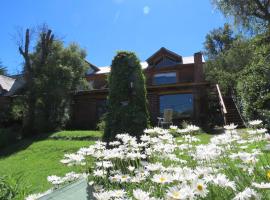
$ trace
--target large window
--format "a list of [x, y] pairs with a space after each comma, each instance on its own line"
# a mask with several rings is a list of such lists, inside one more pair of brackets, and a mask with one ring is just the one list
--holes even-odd
[[153, 84], [156, 85], [168, 84], [172, 84], [177, 82], [176, 73], [177, 72], [171, 72], [169, 73], [163, 73], [155, 74], [153, 78]]
[[172, 109], [173, 111], [173, 118], [184, 118], [191, 117], [193, 113], [193, 95], [191, 94], [172, 94], [170, 95], [164, 95], [160, 96], [160, 111], [161, 117], [163, 114], [165, 109]]

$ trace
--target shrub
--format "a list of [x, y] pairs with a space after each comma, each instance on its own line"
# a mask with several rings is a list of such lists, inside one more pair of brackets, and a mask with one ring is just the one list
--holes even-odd
[[0, 176], [0, 200], [18, 200], [23, 199], [23, 198], [25, 195], [25, 188], [21, 183], [21, 179], [19, 178], [15, 178], [4, 176]]
[[0, 148], [6, 147], [7, 146], [12, 143], [13, 143], [21, 137], [20, 131], [17, 127], [13, 127], [11, 128], [4, 128], [0, 129]]
[[110, 141], [114, 139], [116, 134], [126, 132], [130, 133], [133, 136], [139, 137], [143, 132], [146, 127], [148, 127], [149, 121], [149, 117], [147, 109], [146, 91], [145, 84], [145, 78], [139, 61], [135, 54], [131, 52], [122, 51], [117, 53], [112, 62], [111, 71], [108, 82], [109, 86], [108, 107], [108, 111], [106, 115], [106, 124], [104, 138], [106, 141]]
[[105, 118], [105, 114], [104, 117], [103, 115], [97, 125], [97, 129], [100, 131], [104, 132], [106, 125]]
[[270, 48], [269, 46], [262, 46], [259, 48], [254, 50], [256, 56], [253, 60], [251, 64], [244, 69], [238, 82], [237, 88], [237, 92], [240, 97], [242, 105], [243, 113], [246, 119], [253, 119], [260, 118], [268, 123], [268, 128], [270, 128], [269, 120], [270, 118], [270, 84], [269, 80], [270, 74], [269, 56]]

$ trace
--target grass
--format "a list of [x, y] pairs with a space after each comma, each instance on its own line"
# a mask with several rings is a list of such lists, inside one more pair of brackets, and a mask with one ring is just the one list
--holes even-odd
[[57, 132], [51, 135], [50, 138], [57, 139], [63, 139], [80, 140], [87, 140], [85, 139], [93, 140], [98, 139], [102, 137], [102, 132], [98, 131], [59, 131], [61, 132]]
[[[47, 176], [54, 175], [62, 176], [68, 172], [73, 171], [79, 172], [85, 169], [82, 167], [68, 167], [60, 162], [65, 153], [75, 153], [79, 148], [93, 144], [95, 140], [102, 137], [102, 133], [98, 131], [61, 131], [42, 138], [28, 139], [22, 140], [0, 151], [0, 175], [5, 175], [15, 177], [23, 177], [23, 184], [28, 187], [27, 189], [27, 193], [32, 193], [43, 192], [52, 187], [47, 181]], [[202, 144], [205, 144], [209, 142], [212, 135], [201, 133], [195, 136], [200, 139]]]
[[[47, 181], [47, 176], [52, 175], [56, 175], [61, 176], [71, 171], [83, 171], [83, 167], [68, 167], [59, 162], [63, 157], [65, 153], [71, 153], [76, 152], [79, 148], [93, 144], [94, 140], [87, 141], [83, 140], [71, 140], [73, 141], [57, 139], [59, 140], [54, 140], [50, 137], [47, 138], [25, 139], [4, 149], [0, 151], [0, 175], [5, 175], [15, 177], [23, 177], [22, 181], [25, 186], [27, 186], [27, 193], [31, 193], [42, 192], [50, 188], [51, 186]], [[86, 136], [91, 137], [100, 138], [102, 134], [96, 131], [62, 131], [54, 134], [62, 137], [67, 136], [74, 136], [78, 137], [81, 136], [85, 137]]]

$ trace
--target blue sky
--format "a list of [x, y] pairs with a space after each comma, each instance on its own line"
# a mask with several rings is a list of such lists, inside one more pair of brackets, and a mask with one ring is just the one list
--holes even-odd
[[57, 36], [63, 39], [65, 43], [75, 42], [87, 50], [88, 55], [86, 59], [98, 66], [103, 66], [110, 65], [111, 61], [117, 50], [126, 50], [135, 51], [141, 60], [145, 60], [161, 47], [165, 47], [183, 56], [188, 56], [203, 49], [203, 43], [205, 39], [205, 35], [212, 29], [223, 25], [227, 20], [216, 10], [212, 6], [209, 0], [48, 0], [44, 1], [30, 0], [2, 0], [0, 4], [0, 22], [1, 26], [0, 37], [0, 59], [4, 66], [8, 67], [8, 72], [12, 74], [19, 72], [22, 67], [22, 59], [18, 52], [15, 39], [17, 30], [36, 26], [43, 23], [47, 23]]

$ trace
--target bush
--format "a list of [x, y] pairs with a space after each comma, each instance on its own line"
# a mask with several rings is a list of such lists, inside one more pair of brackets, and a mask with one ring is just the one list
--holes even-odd
[[256, 56], [253, 59], [253, 60], [249, 66], [246, 66], [239, 79], [237, 87], [237, 92], [241, 100], [244, 117], [249, 120], [260, 118], [268, 124], [268, 128], [270, 128], [269, 120], [270, 118], [270, 81], [269, 83], [270, 72], [269, 55], [270, 49], [269, 45], [265, 46], [261, 46], [254, 50]]
[[97, 129], [100, 131], [104, 132], [106, 125], [105, 119], [106, 115], [105, 115], [102, 117], [101, 118], [98, 124], [97, 125]]
[[0, 200], [20, 200], [24, 198], [25, 194], [25, 188], [22, 186], [20, 178], [15, 178], [4, 176], [0, 176]]
[[145, 84], [145, 79], [140, 62], [134, 53], [130, 52], [122, 51], [123, 52], [118, 52], [112, 62], [111, 71], [108, 82], [109, 86], [108, 107], [108, 111], [106, 115], [106, 124], [104, 138], [106, 141], [110, 141], [114, 139], [116, 134], [121, 133], [127, 132], [134, 136], [138, 137], [142, 134], [144, 129], [149, 126], [149, 117], [147, 109], [146, 91]]
[[0, 129], [0, 148], [6, 147], [7, 146], [12, 143], [13, 143], [17, 140], [21, 138], [21, 136], [19, 128], [15, 127], [11, 128], [4, 128]]

